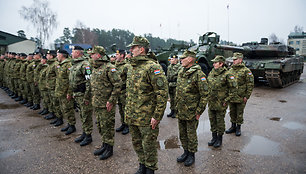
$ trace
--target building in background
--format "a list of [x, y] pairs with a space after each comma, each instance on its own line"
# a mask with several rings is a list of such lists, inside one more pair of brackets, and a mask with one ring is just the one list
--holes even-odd
[[22, 37], [17, 36], [12, 34], [1, 31], [0, 32], [0, 52], [1, 54], [6, 52], [6, 51], [10, 52], [23, 53], [29, 54], [34, 52], [36, 48], [36, 44], [35, 42]]
[[297, 56], [298, 55], [304, 56], [305, 59], [306, 57], [306, 32], [299, 33], [291, 32], [288, 36], [288, 45], [294, 48], [295, 48]]

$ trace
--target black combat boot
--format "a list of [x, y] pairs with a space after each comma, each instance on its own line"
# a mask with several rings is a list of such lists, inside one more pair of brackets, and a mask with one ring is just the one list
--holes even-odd
[[120, 132], [124, 130], [125, 126], [124, 122], [120, 127], [116, 129], [116, 132]]
[[17, 94], [13, 94], [15, 95], [11, 96], [12, 99], [18, 98], [18, 95]]
[[53, 112], [50, 113], [50, 114], [44, 117], [47, 121], [48, 120], [56, 118]]
[[93, 153], [95, 156], [100, 155], [106, 150], [106, 146], [104, 142], [101, 147], [101, 148], [98, 149], [93, 152], [95, 153]]
[[31, 109], [33, 109], [35, 105], [34, 103], [30, 108]]
[[180, 156], [177, 158], [177, 162], [184, 162], [187, 158], [189, 153], [188, 150], [184, 150], [184, 153]]
[[85, 146], [91, 143], [92, 142], [92, 138], [91, 134], [86, 134], [85, 137], [80, 144], [80, 146]]
[[59, 119], [60, 118], [56, 118], [56, 119], [50, 122], [50, 124], [55, 124]]
[[137, 172], [134, 174], [145, 174], [146, 172], [146, 168], [144, 164], [139, 163], [139, 168]]
[[123, 135], [125, 135], [129, 133], [129, 127], [126, 123], [125, 126], [122, 132]]
[[147, 168], [146, 167], [146, 171], [145, 174], [154, 174], [154, 170]]
[[176, 118], [176, 112], [175, 110], [172, 116], [170, 117], [175, 118]]
[[189, 152], [187, 158], [184, 163], [185, 166], [191, 166], [195, 161], [195, 153], [191, 152]]
[[45, 109], [44, 107], [43, 110], [39, 111], [38, 114], [41, 114]]
[[235, 134], [236, 136], [240, 136], [241, 134], [241, 125], [237, 125]]
[[61, 129], [61, 132], [64, 132], [68, 130], [70, 126], [69, 122], [65, 127]]
[[9, 91], [9, 96], [12, 97], [16, 94], [15, 93], [11, 91]]
[[21, 96], [20, 96], [16, 98], [15, 99], [16, 102], [23, 100]]
[[27, 99], [24, 99], [18, 103], [22, 104], [26, 104], [28, 102]]
[[40, 105], [39, 104], [35, 104], [32, 109], [35, 110], [36, 110], [40, 109]]
[[113, 146], [109, 145], [110, 144], [105, 143], [106, 148], [104, 152], [103, 152], [101, 156], [100, 154], [100, 160], [104, 160], [112, 156], [113, 154]]
[[55, 124], [53, 125], [57, 127], [63, 124], [63, 119], [62, 118], [58, 118]]
[[49, 113], [48, 109], [44, 110], [41, 114], [41, 115], [45, 115]]
[[84, 131], [81, 136], [77, 137], [75, 140], [76, 143], [78, 143], [82, 142], [86, 135], [86, 134]]
[[236, 130], [236, 123], [233, 123], [232, 121], [232, 125], [228, 130], [224, 131], [226, 132], [226, 134], [234, 133]]
[[75, 125], [70, 125], [70, 126], [66, 132], [65, 135], [69, 135], [74, 132], [76, 131]]
[[217, 133], [215, 132], [212, 133], [212, 138], [210, 142], [208, 142], [208, 146], [213, 146], [214, 144], [217, 140]]
[[224, 136], [219, 134], [217, 137], [217, 141], [215, 142], [213, 146], [216, 148], [220, 147], [222, 144], [222, 136]]
[[174, 110], [170, 110], [172, 111], [166, 116], [169, 117], [173, 117], [171, 116], [175, 113]]
[[31, 102], [29, 102], [26, 104], [25, 105], [26, 107], [30, 107], [33, 106], [33, 102], [29, 101]]

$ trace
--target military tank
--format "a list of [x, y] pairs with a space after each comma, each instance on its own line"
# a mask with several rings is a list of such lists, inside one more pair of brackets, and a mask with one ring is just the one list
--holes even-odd
[[[251, 42], [245, 43], [240, 47], [232, 48], [228, 46], [216, 46], [220, 49], [235, 50], [236, 52], [240, 52], [244, 54], [244, 63], [252, 72], [256, 81], [263, 80], [267, 80], [270, 87], [277, 88], [282, 88], [290, 85], [298, 81], [300, 77], [303, 72], [304, 65], [304, 61], [303, 57], [295, 55], [295, 49], [291, 47], [278, 42], [268, 44], [268, 38], [262, 38], [260, 43], [256, 42]], [[226, 64], [232, 64], [228, 62], [232, 59], [228, 59]]]

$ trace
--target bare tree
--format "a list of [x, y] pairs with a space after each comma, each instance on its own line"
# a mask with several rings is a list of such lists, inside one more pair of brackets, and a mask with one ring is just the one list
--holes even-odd
[[269, 37], [270, 43], [279, 42], [279, 38], [277, 37], [275, 33], [272, 33]]
[[89, 29], [91, 28], [87, 28], [82, 22], [78, 21], [76, 26], [77, 27], [73, 29], [73, 35], [74, 35], [72, 39], [73, 43], [80, 43], [84, 44], [97, 45], [98, 43], [97, 38], [97, 34], [94, 32]]
[[29, 21], [37, 31], [39, 40], [41, 41], [41, 45], [39, 46], [43, 47], [46, 41], [49, 39], [50, 35], [57, 26], [57, 14], [52, 11], [49, 7], [49, 2], [47, 1], [33, 0], [33, 4], [29, 7], [22, 6], [21, 10], [19, 10], [20, 15], [27, 21]]
[[297, 24], [294, 28], [294, 32], [297, 33], [302, 33], [303, 31], [303, 27], [298, 25]]

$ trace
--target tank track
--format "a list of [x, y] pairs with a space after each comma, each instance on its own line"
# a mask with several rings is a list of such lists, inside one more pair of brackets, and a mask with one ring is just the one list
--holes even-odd
[[301, 74], [299, 71], [286, 72], [286, 73], [281, 72], [278, 70], [266, 70], [265, 72], [265, 76], [268, 81], [270, 87], [277, 88], [283, 88], [288, 86], [299, 81]]

